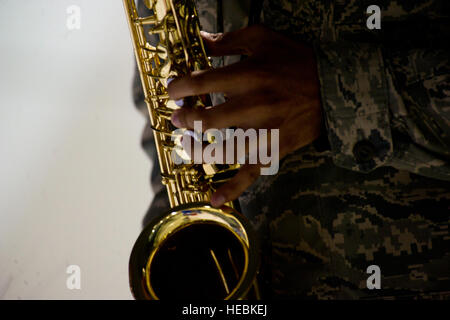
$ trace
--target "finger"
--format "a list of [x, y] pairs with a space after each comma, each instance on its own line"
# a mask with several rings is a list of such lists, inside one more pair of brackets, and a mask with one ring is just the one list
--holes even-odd
[[238, 88], [248, 84], [249, 80], [245, 76], [248, 72], [248, 62], [242, 61], [221, 68], [197, 71], [178, 79], [175, 79], [168, 84], [168, 92], [171, 99], [176, 100], [186, 97], [216, 92], [226, 93], [234, 88]]
[[214, 56], [237, 55], [249, 55], [253, 54], [264, 38], [264, 36], [270, 30], [258, 25], [248, 27], [235, 31], [224, 33], [214, 34], [201, 31], [202, 37], [207, 49], [209, 55]]
[[238, 112], [232, 110], [237, 108], [234, 103], [226, 102], [224, 104], [211, 108], [205, 109], [183, 108], [174, 111], [171, 118], [172, 124], [178, 128], [185, 128], [194, 129], [195, 121], [201, 121], [201, 130], [202, 132], [208, 129], [215, 128], [223, 128], [231, 126], [240, 121], [239, 120]]
[[256, 101], [249, 98], [241, 97], [237, 97], [224, 103], [211, 108], [193, 109], [195, 108], [182, 108], [174, 111], [171, 120], [173, 125], [178, 128], [185, 128], [194, 129], [194, 121], [202, 121], [202, 131], [209, 129], [218, 129], [232, 127], [249, 127], [250, 122], [253, 122], [253, 127], [257, 127], [259, 119], [268, 116], [256, 110], [261, 106]]
[[247, 164], [242, 166], [236, 175], [219, 188], [213, 195], [211, 198], [211, 203], [214, 207], [218, 207], [222, 206], [225, 202], [232, 201], [236, 199], [252, 184], [256, 181], [260, 174], [260, 165], [251, 165]]

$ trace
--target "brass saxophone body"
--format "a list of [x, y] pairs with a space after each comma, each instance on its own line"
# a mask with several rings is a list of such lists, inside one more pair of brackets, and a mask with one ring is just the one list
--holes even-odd
[[[146, 226], [134, 244], [129, 263], [130, 286], [135, 299], [199, 298], [214, 299], [235, 299], [260, 298], [257, 280], [259, 265], [259, 256], [254, 233], [247, 219], [235, 210], [231, 202], [219, 209], [209, 205], [211, 194], [220, 184], [227, 180], [238, 165], [225, 166], [210, 164], [196, 164], [192, 162], [177, 164], [173, 161], [172, 152], [177, 145], [170, 119], [173, 111], [179, 108], [169, 97], [167, 91], [167, 80], [211, 67], [200, 34], [200, 26], [194, 0], [143, 0], [151, 14], [143, 17], [139, 14], [134, 0], [123, 0], [143, 89], [150, 117], [161, 170], [162, 182], [167, 188], [171, 209], [166, 213]], [[192, 97], [187, 100], [188, 107], [205, 108], [203, 97]], [[149, 39], [151, 35], [156, 36], [158, 40], [156, 45], [151, 45]]]

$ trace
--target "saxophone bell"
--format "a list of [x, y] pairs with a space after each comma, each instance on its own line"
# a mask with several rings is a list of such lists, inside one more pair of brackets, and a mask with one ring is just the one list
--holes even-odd
[[135, 243], [130, 259], [129, 268], [130, 283], [133, 294], [136, 299], [180, 299], [188, 297], [192, 299], [235, 300], [243, 297], [250, 298], [259, 298], [259, 294], [254, 283], [258, 265], [254, 235], [246, 219], [233, 209], [225, 206], [221, 208], [214, 208], [205, 203], [199, 203], [180, 206], [172, 209], [160, 219], [156, 219], [147, 225]]

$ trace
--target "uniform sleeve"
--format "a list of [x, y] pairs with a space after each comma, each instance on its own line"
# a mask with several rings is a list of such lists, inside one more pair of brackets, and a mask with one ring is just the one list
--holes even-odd
[[335, 164], [348, 169], [363, 172], [369, 172], [380, 166], [390, 166], [439, 179], [450, 180], [450, 138], [450, 93], [449, 50], [444, 48], [394, 49], [374, 43], [336, 41], [316, 44], [316, 51], [321, 89], [322, 102], [329, 141]]

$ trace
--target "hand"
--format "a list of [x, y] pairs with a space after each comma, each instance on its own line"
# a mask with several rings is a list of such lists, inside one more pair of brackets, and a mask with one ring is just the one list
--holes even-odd
[[[226, 94], [228, 99], [225, 103], [211, 108], [198, 110], [183, 108], [173, 112], [172, 123], [179, 128], [193, 128], [194, 121], [202, 120], [203, 130], [214, 128], [239, 127], [245, 129], [252, 128], [279, 129], [279, 153], [280, 159], [289, 153], [311, 143], [319, 136], [322, 124], [317, 69], [313, 50], [305, 44], [291, 40], [262, 26], [253, 26], [233, 32], [221, 34], [201, 33], [209, 55], [218, 56], [241, 54], [249, 56], [245, 60], [222, 68], [199, 71], [172, 81], [167, 88], [171, 99], [177, 100], [184, 97], [219, 92]], [[211, 198], [211, 204], [216, 207], [235, 199], [259, 177], [261, 164], [244, 164], [236, 175], [216, 191]]]

